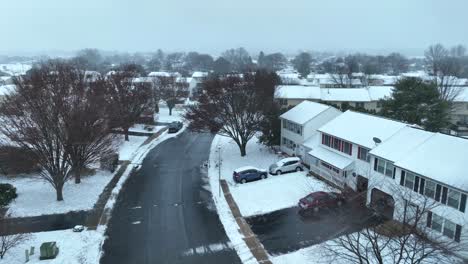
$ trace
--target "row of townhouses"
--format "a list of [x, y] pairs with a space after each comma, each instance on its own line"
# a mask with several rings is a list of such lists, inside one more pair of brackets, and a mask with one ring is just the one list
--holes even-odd
[[[401, 220], [402, 215], [408, 216], [408, 208], [412, 208], [414, 214], [423, 208], [427, 209], [424, 218], [424, 228], [429, 228], [431, 234], [438, 235], [445, 240], [468, 243], [468, 210], [467, 206], [468, 186], [468, 172], [466, 168], [468, 161], [468, 139], [437, 133], [428, 132], [408, 124], [384, 118], [352, 111], [341, 112], [333, 107], [309, 101], [304, 101], [281, 116], [282, 127], [281, 150], [287, 154], [301, 157], [312, 173], [325, 179], [344, 189], [348, 188], [358, 192], [367, 192], [367, 206], [382, 205], [381, 212], [390, 218]], [[468, 248], [464, 255], [468, 256]]]
[[[394, 86], [370, 86], [362, 88], [323, 88], [316, 86], [292, 85], [281, 85], [276, 88], [275, 97], [284, 108], [289, 108], [297, 105], [305, 100], [316, 102], [322, 102], [340, 107], [344, 104], [354, 107], [360, 107], [370, 111], [380, 111], [381, 107], [380, 100], [391, 97]], [[468, 87], [458, 87], [458, 95], [454, 100], [452, 110], [450, 116], [452, 124], [456, 125], [459, 135], [468, 136]]]

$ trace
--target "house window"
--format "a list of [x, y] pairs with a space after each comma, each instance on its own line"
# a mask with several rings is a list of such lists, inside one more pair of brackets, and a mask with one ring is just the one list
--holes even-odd
[[406, 173], [405, 182], [405, 186], [410, 189], [413, 190], [414, 188], [415, 179], [415, 175], [411, 173], [406, 172], [408, 173]]
[[393, 173], [394, 167], [392, 163], [390, 162], [386, 162], [386, 166], [385, 173], [386, 176], [393, 177]]
[[444, 235], [452, 239], [454, 239], [455, 236], [456, 224], [446, 219], [445, 218], [443, 229], [443, 235]]
[[369, 153], [369, 149], [364, 148], [362, 147], [358, 147], [358, 158], [361, 160], [368, 162], [370, 162], [370, 157], [368, 153]]
[[382, 159], [377, 158], [376, 160], [377, 162], [376, 171], [378, 171], [380, 173], [390, 177], [394, 177], [393, 176], [394, 167], [392, 162], [386, 161]]
[[430, 198], [434, 199], [435, 198], [435, 194], [436, 184], [434, 182], [427, 180], [425, 182], [424, 195], [425, 195]]
[[295, 123], [291, 122], [287, 120], [283, 120], [283, 128], [297, 134], [302, 135], [302, 126]]
[[364, 108], [364, 103], [362, 102], [357, 102], [356, 105], [356, 107], [360, 108]]
[[459, 208], [460, 201], [461, 197], [461, 193], [457, 191], [453, 190], [449, 190], [448, 197], [447, 205], [454, 208], [458, 210]]
[[432, 214], [432, 221], [431, 228], [436, 231], [438, 232], [442, 232], [443, 218], [435, 214]]
[[322, 161], [321, 163], [321, 167], [322, 166], [336, 173], [337, 174], [339, 174], [339, 169], [338, 169], [331, 165]]
[[290, 149], [294, 149], [296, 148], [296, 144], [291, 140], [288, 139], [284, 137], [282, 139], [282, 145], [285, 146]]
[[352, 144], [348, 142], [344, 141], [340, 139], [326, 134], [322, 134], [322, 144], [341, 152], [345, 153], [349, 155], [352, 155]]

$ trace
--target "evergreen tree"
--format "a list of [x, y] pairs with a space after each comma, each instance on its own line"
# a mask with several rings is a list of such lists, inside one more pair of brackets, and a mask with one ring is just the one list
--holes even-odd
[[264, 65], [264, 60], [265, 56], [263, 51], [261, 51], [258, 57], [258, 61], [257, 62], [258, 68], [262, 68], [266, 65]]
[[419, 78], [406, 78], [397, 82], [391, 98], [387, 100], [382, 100], [382, 115], [395, 119], [404, 121], [413, 124], [419, 125], [430, 131], [438, 131], [449, 126], [449, 106], [448, 102], [441, 99], [437, 86], [433, 83], [427, 83]]
[[301, 76], [305, 78], [311, 72], [310, 65], [312, 61], [312, 58], [310, 54], [306, 52], [302, 52], [294, 58], [293, 63], [294, 68], [301, 74]]

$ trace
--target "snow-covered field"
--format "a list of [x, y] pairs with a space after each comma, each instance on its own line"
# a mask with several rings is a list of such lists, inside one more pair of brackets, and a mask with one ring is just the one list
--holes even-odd
[[152, 133], [156, 133], [165, 127], [166, 126], [148, 126], [149, 127], [154, 128], [151, 130], [147, 130], [144, 128], [148, 125], [140, 124], [136, 124], [130, 128], [129, 131], [136, 132]]
[[[312, 177], [306, 177], [307, 172], [297, 172], [285, 174], [277, 176], [271, 175], [266, 179], [242, 184], [236, 184], [232, 178], [233, 171], [237, 168], [248, 165], [268, 170], [269, 166], [282, 158], [274, 153], [268, 148], [257, 142], [256, 138], [250, 140], [247, 146], [247, 156], [241, 157], [238, 147], [232, 139], [220, 136], [216, 136], [213, 142], [221, 148], [221, 157], [222, 161], [221, 172], [221, 178], [225, 179], [230, 185], [230, 191], [244, 217], [267, 213], [290, 207], [295, 206], [299, 200], [311, 192], [320, 191], [336, 191], [324, 183]], [[219, 158], [216, 155], [215, 159]]]
[[[0, 263], [17, 264], [25, 263], [25, 250], [35, 246], [34, 255], [30, 256], [30, 259], [28, 263], [69, 264], [73, 263], [80, 264], [95, 264], [99, 263], [100, 254], [99, 250], [103, 239], [103, 232], [99, 230], [95, 231], [84, 231], [80, 233], [75, 233], [70, 230], [63, 230], [59, 231], [32, 233], [27, 241], [20, 245], [8, 251], [4, 258]], [[39, 259], [40, 253], [40, 245], [44, 242], [51, 242], [56, 241], [59, 249], [59, 253], [56, 259], [40, 261]]]
[[[107, 171], [96, 170], [96, 174], [83, 177], [81, 184], [75, 184], [74, 179], [70, 179], [65, 185], [63, 191], [64, 201], [56, 202], [56, 193], [52, 186], [47, 182], [43, 180], [36, 175], [26, 175], [12, 178], [8, 178], [4, 176], [0, 177], [0, 183], [9, 183], [16, 187], [18, 196], [9, 206], [7, 214], [11, 217], [21, 217], [43, 215], [48, 214], [65, 213], [71, 211], [89, 210], [92, 209], [102, 191], [112, 178], [113, 174]], [[119, 158], [122, 160], [131, 160], [137, 153], [140, 146], [148, 137], [144, 137], [130, 136], [130, 141], [123, 141], [123, 135], [119, 135]]]
[[0, 64], [0, 71], [7, 73], [11, 75], [20, 75], [24, 74], [29, 70], [33, 67], [32, 66], [31, 64], [17, 63], [10, 63], [6, 64]]
[[117, 140], [119, 140], [118, 149], [119, 156], [119, 160], [130, 160], [141, 145], [148, 137], [144, 136], [134, 136], [130, 135], [129, 137], [129, 141], [125, 141], [124, 139], [124, 135], [117, 135]]
[[89, 210], [93, 207], [102, 191], [112, 177], [112, 173], [105, 171], [98, 170], [95, 175], [82, 177], [82, 182], [79, 184], [75, 184], [73, 179], [69, 180], [65, 185], [63, 191], [64, 201], [56, 202], [56, 193], [52, 186], [47, 182], [35, 176], [29, 176], [10, 178], [2, 176], [0, 179], [0, 183], [9, 183], [16, 187], [18, 196], [9, 206], [8, 214], [12, 217], [17, 217], [34, 216], [48, 214], [65, 213], [71, 211]]
[[159, 113], [155, 115], [155, 120], [156, 122], [160, 122], [167, 123], [175, 121], [183, 121], [183, 116], [184, 110], [179, 107], [175, 107], [172, 111], [172, 115], [169, 115], [169, 108], [168, 108], [162, 104], [160, 104]]

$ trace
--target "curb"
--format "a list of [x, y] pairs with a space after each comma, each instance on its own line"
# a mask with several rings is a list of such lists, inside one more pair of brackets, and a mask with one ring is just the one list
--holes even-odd
[[229, 186], [225, 180], [221, 180], [220, 182], [223, 192], [224, 196], [235, 219], [239, 228], [240, 233], [245, 237], [243, 239], [253, 255], [259, 263], [266, 264], [271, 264], [273, 263], [269, 260], [269, 256], [261, 243], [251, 229], [249, 225], [245, 220], [241, 214], [239, 209], [235, 201], [230, 193]]

